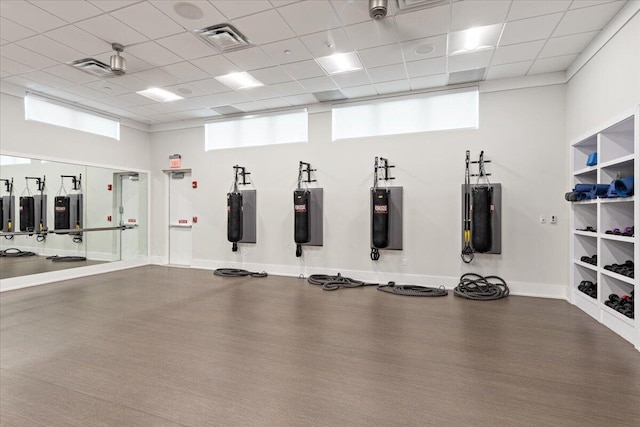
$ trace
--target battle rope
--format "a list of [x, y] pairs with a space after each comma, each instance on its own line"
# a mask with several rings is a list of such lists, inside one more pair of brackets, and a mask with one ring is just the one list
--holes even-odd
[[269, 275], [265, 271], [259, 272], [252, 272], [245, 270], [241, 269], [225, 268], [221, 268], [214, 271], [214, 275], [224, 277], [244, 277], [248, 276], [260, 278], [262, 277], [266, 277]]
[[317, 274], [311, 275], [308, 279], [308, 283], [321, 286], [324, 291], [334, 291], [343, 288], [353, 288], [369, 286], [377, 286], [377, 290], [398, 295], [426, 297], [446, 296], [448, 293], [443, 286], [437, 288], [414, 285], [397, 285], [393, 280], [384, 285], [376, 283], [368, 283], [347, 277], [343, 277], [339, 272], [336, 276]]
[[19, 257], [32, 256], [36, 256], [36, 252], [27, 251], [23, 251], [17, 248], [9, 248], [4, 250], [0, 250], [0, 257]]
[[54, 262], [73, 262], [86, 261], [86, 257], [78, 256], [61, 256], [56, 255], [52, 256], [45, 258]]
[[459, 283], [453, 291], [455, 296], [473, 300], [480, 300], [482, 301], [495, 300], [507, 297], [510, 291], [505, 281], [501, 278], [497, 276], [488, 276], [484, 277], [474, 273], [468, 273], [461, 276]]
[[321, 285], [323, 290], [328, 291], [334, 291], [343, 288], [354, 288], [366, 286], [377, 286], [377, 283], [367, 283], [347, 277], [343, 277], [339, 272], [337, 276], [318, 274], [310, 275], [307, 282], [313, 285]]
[[442, 286], [437, 288], [418, 285], [397, 285], [392, 281], [385, 285], [379, 285], [376, 290], [399, 295], [421, 297], [433, 297], [448, 296], [448, 291]]

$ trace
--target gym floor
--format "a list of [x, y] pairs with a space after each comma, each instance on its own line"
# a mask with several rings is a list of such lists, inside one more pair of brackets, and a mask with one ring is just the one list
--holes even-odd
[[0, 257], [0, 279], [3, 279], [28, 275], [62, 270], [72, 268], [98, 264], [104, 263], [101, 261], [91, 261], [91, 260], [67, 262], [54, 262], [48, 259], [44, 256], [25, 256], [21, 257]]
[[500, 301], [478, 302], [453, 297], [415, 298], [385, 294], [372, 288], [344, 289], [328, 293], [297, 278], [221, 278], [203, 270], [148, 266], [0, 294], [0, 424], [8, 426], [62, 425], [187, 425], [304, 426], [318, 425], [511, 426], [636, 426], [640, 417], [640, 351], [565, 301], [511, 296]]

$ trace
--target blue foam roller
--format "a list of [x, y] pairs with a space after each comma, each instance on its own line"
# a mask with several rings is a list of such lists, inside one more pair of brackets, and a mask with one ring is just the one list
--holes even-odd
[[634, 178], [633, 176], [627, 177], [616, 180], [614, 182], [615, 189], [618, 196], [623, 197], [631, 197], [634, 193]]
[[576, 184], [576, 185], [573, 191], [577, 193], [588, 192], [592, 191], [593, 185], [591, 184]]
[[588, 197], [588, 193], [584, 192], [575, 193], [577, 194], [577, 200], [575, 201], [582, 201], [587, 199]]
[[615, 198], [619, 197], [615, 189], [615, 181], [612, 181], [612, 183], [610, 185], [606, 195], [607, 198]]
[[606, 195], [609, 189], [610, 185], [608, 184], [595, 184], [592, 188], [591, 193], [595, 196], [602, 196]]

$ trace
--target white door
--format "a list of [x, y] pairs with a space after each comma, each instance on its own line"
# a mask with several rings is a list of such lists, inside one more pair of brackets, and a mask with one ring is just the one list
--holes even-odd
[[[146, 191], [140, 188], [139, 174], [120, 174], [120, 214], [119, 225], [139, 225], [141, 220], [140, 216], [141, 212], [140, 207], [140, 191]], [[138, 228], [122, 230], [121, 233], [120, 243], [121, 259], [124, 260], [136, 259], [140, 254], [140, 233]]]
[[191, 173], [183, 173], [169, 172], [169, 264], [173, 265], [190, 266], [192, 257], [192, 212], [190, 196], [192, 191], [191, 184]]

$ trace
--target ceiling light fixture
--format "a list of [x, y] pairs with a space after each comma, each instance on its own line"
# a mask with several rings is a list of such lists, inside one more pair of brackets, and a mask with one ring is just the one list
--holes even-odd
[[363, 69], [363, 66], [359, 58], [355, 52], [348, 52], [346, 53], [339, 53], [327, 56], [316, 58], [316, 62], [330, 75], [344, 73]]
[[203, 11], [197, 6], [191, 3], [185, 2], [179, 2], [174, 4], [173, 8], [176, 13], [180, 16], [186, 19], [191, 20], [197, 20], [201, 19], [204, 15]]
[[158, 102], [169, 102], [184, 99], [184, 98], [178, 95], [163, 89], [154, 87], [144, 90], [135, 92], [138, 94], [146, 97]]
[[258, 87], [265, 85], [247, 72], [236, 72], [220, 76], [215, 77], [215, 79], [232, 89], [237, 90]]
[[497, 44], [499, 39], [503, 24], [492, 25], [472, 28], [465, 30], [453, 32], [449, 33], [449, 55], [454, 55], [467, 53], [494, 48]]

